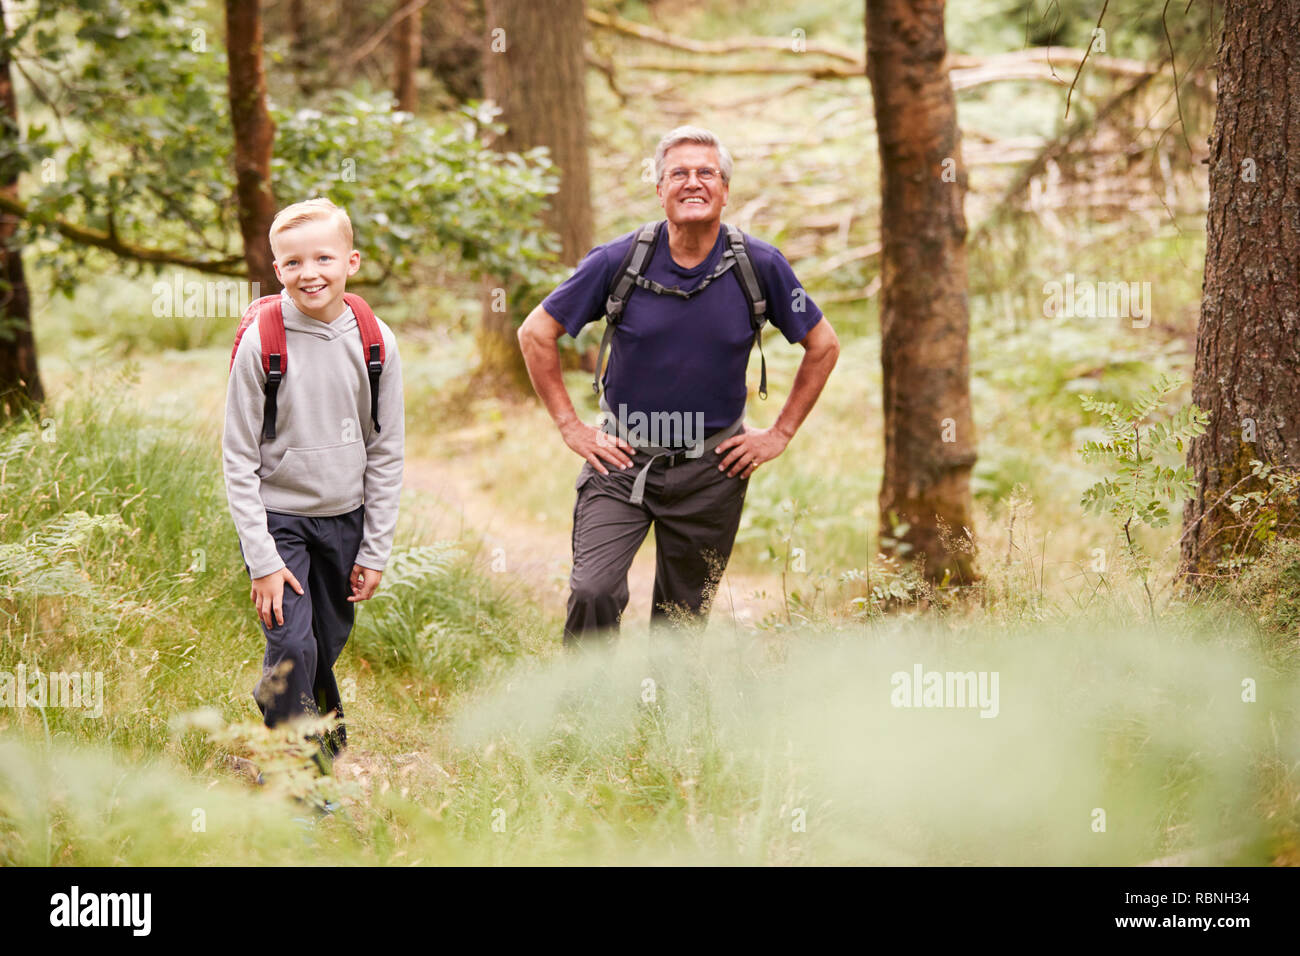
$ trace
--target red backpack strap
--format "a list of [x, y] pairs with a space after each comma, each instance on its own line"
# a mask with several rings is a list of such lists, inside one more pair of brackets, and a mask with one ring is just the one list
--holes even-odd
[[266, 377], [263, 428], [263, 435], [266, 440], [274, 440], [276, 432], [277, 402], [278, 387], [287, 368], [287, 350], [282, 306], [279, 295], [260, 297], [250, 304], [243, 315], [237, 332], [231, 358], [231, 369], [243, 336], [253, 321], [257, 319], [261, 346], [261, 361]]
[[277, 399], [278, 388], [287, 369], [287, 346], [282, 305], [279, 295], [263, 297], [258, 319], [262, 350], [262, 364], [266, 376], [263, 433], [265, 440], [270, 441], [276, 437]]
[[386, 355], [382, 332], [373, 311], [361, 296], [346, 292], [343, 297], [347, 305], [351, 307], [356, 317], [361, 338], [363, 359], [366, 364], [371, 394], [371, 414], [375, 432], [381, 432], [378, 414], [379, 381]]
[[[280, 370], [282, 375], [287, 366], [282, 306], [278, 295], [261, 297], [251, 302], [244, 312], [237, 330], [231, 355], [230, 369], [233, 365], [242, 338], [253, 321], [260, 318], [265, 314], [265, 321], [259, 323], [259, 335], [264, 346], [272, 345], [281, 356]], [[264, 348], [261, 359], [264, 371], [269, 371], [270, 366], [268, 350]], [[268, 332], [272, 333], [268, 340]]]

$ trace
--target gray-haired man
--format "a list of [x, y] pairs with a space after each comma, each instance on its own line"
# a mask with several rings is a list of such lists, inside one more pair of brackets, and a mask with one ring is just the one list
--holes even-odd
[[[576, 483], [570, 594], [564, 636], [566, 645], [589, 633], [615, 630], [628, 600], [627, 571], [651, 524], [655, 526], [657, 563], [652, 618], [662, 618], [675, 608], [703, 618], [731, 553], [749, 478], [757, 467], [781, 454], [815, 403], [838, 357], [838, 339], [777, 248], [721, 225], [732, 172], [732, 156], [711, 132], [682, 126], [661, 139], [655, 155], [656, 191], [667, 220], [655, 228], [638, 230], [591, 250], [572, 275], [529, 314], [518, 335], [532, 381], [568, 446], [586, 461]], [[786, 403], [771, 429], [743, 426], [748, 358], [765, 319], [806, 350]], [[578, 418], [563, 383], [556, 341], [563, 334], [575, 335], [608, 312], [613, 326], [602, 407], [608, 413], [603, 428], [587, 425]]]

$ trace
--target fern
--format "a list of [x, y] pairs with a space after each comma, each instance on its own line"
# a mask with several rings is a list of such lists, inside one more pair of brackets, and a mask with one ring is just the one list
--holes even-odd
[[1160, 464], [1157, 459], [1184, 452], [1186, 442], [1205, 431], [1210, 416], [1193, 405], [1178, 410], [1167, 421], [1147, 424], [1144, 419], [1166, 404], [1165, 396], [1181, 387], [1183, 382], [1163, 374], [1156, 384], [1129, 403], [1100, 402], [1081, 396], [1083, 408], [1104, 417], [1104, 428], [1113, 440], [1087, 442], [1078, 450], [1085, 463], [1106, 465], [1111, 473], [1087, 489], [1079, 502], [1087, 513], [1108, 512], [1122, 523], [1130, 543], [1129, 529], [1134, 520], [1156, 528], [1167, 524], [1170, 516], [1169, 506], [1190, 496], [1195, 491], [1195, 480], [1190, 470], [1183, 464], [1171, 467]]
[[1129, 552], [1141, 576], [1153, 619], [1154, 603], [1148, 583], [1146, 561], [1131, 532], [1134, 522], [1156, 528], [1169, 524], [1172, 506], [1195, 492], [1195, 478], [1185, 464], [1167, 466], [1159, 460], [1182, 454], [1188, 441], [1205, 431], [1210, 416], [1193, 404], [1178, 410], [1163, 422], [1147, 423], [1146, 418], [1167, 404], [1165, 398], [1185, 384], [1177, 378], [1163, 374], [1155, 384], [1128, 403], [1102, 402], [1081, 395], [1083, 409], [1102, 416], [1109, 441], [1088, 441], [1078, 451], [1085, 463], [1105, 465], [1109, 473], [1084, 491], [1079, 503], [1087, 514], [1109, 514], [1119, 523]]

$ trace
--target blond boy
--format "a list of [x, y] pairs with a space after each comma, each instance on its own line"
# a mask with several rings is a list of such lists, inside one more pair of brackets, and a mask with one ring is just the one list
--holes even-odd
[[[379, 418], [372, 417], [371, 388], [357, 318], [344, 296], [347, 278], [357, 273], [360, 260], [347, 214], [324, 198], [289, 205], [276, 216], [269, 231], [275, 271], [283, 287], [280, 298], [287, 362], [282, 380], [274, 391], [275, 419], [270, 440], [264, 429], [267, 377], [257, 323], [270, 320], [263, 309], [238, 342], [229, 380], [223, 438], [223, 465], [229, 504], [252, 585], [251, 593], [266, 639], [263, 673], [253, 695], [269, 727], [298, 716], [343, 712], [333, 667], [353, 627], [355, 604], [373, 596], [390, 554], [403, 474], [404, 412], [400, 361], [393, 331], [379, 321], [385, 353], [378, 391]], [[334, 736], [321, 742], [323, 755], [331, 759], [347, 741], [342, 723]]]

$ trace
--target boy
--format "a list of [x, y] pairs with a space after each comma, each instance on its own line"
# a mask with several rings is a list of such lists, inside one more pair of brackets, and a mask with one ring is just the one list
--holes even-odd
[[[395, 337], [387, 325], [378, 321], [384, 344], [377, 422], [373, 421], [370, 385], [357, 319], [344, 297], [346, 279], [357, 272], [360, 260], [347, 214], [326, 198], [289, 205], [276, 216], [269, 230], [276, 274], [284, 288], [280, 296], [285, 332], [285, 371], [277, 391], [273, 438], [264, 437], [265, 379], [257, 319], [242, 334], [230, 372], [223, 439], [223, 466], [229, 503], [267, 644], [262, 677], [252, 694], [270, 728], [295, 716], [343, 712], [332, 668], [353, 628], [355, 604], [374, 595], [391, 550], [403, 473], [404, 413], [401, 370]], [[320, 745], [323, 770], [347, 742], [343, 724]]]

